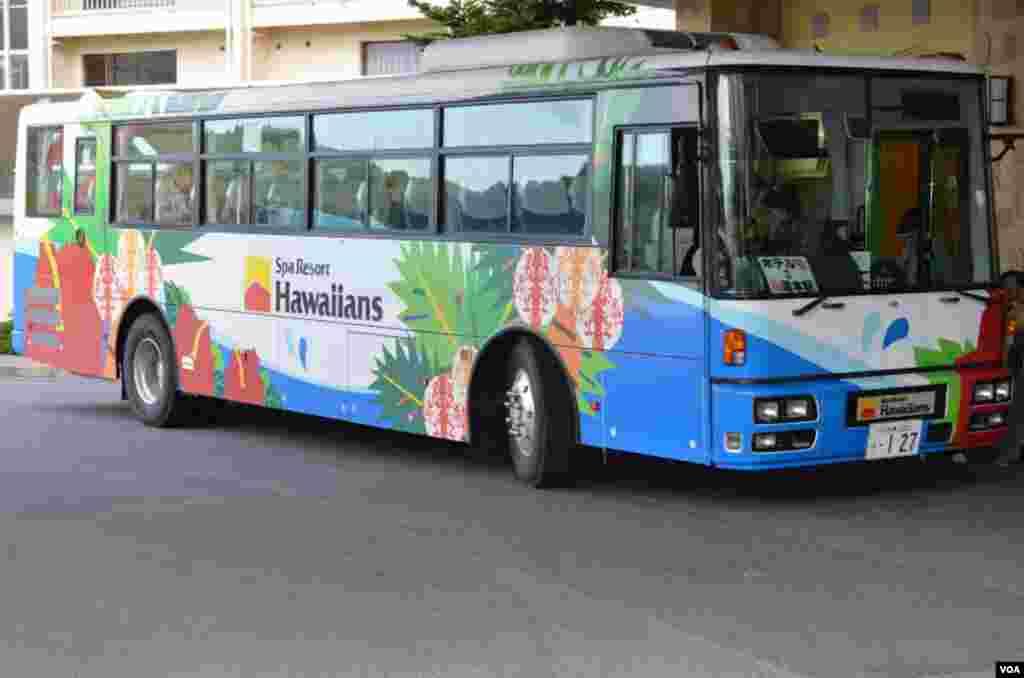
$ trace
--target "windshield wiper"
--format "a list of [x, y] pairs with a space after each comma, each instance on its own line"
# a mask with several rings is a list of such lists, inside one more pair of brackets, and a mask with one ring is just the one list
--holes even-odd
[[[831, 296], [824, 294], [817, 297], [805, 305], [792, 311], [793, 316], [802, 316], [828, 300]], [[845, 307], [845, 302], [833, 302], [835, 303], [825, 304], [825, 307], [831, 309], [841, 309]]]
[[805, 305], [792, 311], [792, 316], [801, 316], [809, 312], [828, 299], [828, 295], [821, 295]]
[[956, 293], [965, 297], [973, 299], [984, 302], [988, 302], [990, 297], [985, 297], [974, 293], [963, 290], [956, 290]]

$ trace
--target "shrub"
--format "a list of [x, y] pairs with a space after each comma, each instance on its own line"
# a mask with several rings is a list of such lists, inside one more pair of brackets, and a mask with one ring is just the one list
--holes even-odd
[[6, 321], [4, 322], [0, 322], [0, 354], [8, 354], [12, 352], [11, 341], [11, 335], [13, 323], [12, 321]]

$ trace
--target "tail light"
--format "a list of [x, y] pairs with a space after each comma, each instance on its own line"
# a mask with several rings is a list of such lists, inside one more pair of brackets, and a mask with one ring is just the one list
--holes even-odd
[[724, 336], [723, 351], [723, 360], [726, 365], [740, 366], [745, 364], [746, 350], [746, 336], [743, 330], [733, 329], [725, 332]]

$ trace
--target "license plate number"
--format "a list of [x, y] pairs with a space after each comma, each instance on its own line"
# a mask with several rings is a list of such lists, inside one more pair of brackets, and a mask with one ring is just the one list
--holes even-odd
[[893, 422], [879, 423], [870, 425], [866, 455], [866, 459], [887, 459], [910, 456], [918, 454], [923, 424], [922, 420], [904, 420]]

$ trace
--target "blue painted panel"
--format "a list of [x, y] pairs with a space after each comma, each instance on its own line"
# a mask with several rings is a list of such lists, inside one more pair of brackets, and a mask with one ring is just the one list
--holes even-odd
[[25, 297], [28, 289], [35, 285], [35, 273], [38, 261], [38, 257], [15, 251], [13, 257], [13, 316], [12, 349], [15, 353], [22, 354], [25, 349], [25, 329], [26, 325], [25, 310]]

